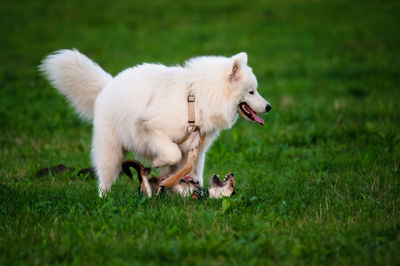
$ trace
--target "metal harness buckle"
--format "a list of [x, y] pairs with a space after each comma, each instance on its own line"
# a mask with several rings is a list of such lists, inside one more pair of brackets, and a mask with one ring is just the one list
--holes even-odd
[[188, 95], [187, 101], [190, 102], [195, 102], [195, 96], [193, 95]]
[[196, 132], [198, 130], [198, 126], [195, 125], [191, 125], [187, 127], [187, 130], [190, 132]]

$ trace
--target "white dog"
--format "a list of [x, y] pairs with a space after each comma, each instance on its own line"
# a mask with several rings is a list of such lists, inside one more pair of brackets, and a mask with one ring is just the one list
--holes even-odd
[[184, 143], [178, 143], [186, 134], [188, 123], [188, 95], [195, 95], [195, 122], [204, 138], [204, 142], [199, 153], [196, 167], [192, 169], [190, 176], [203, 184], [203, 169], [206, 152], [221, 130], [231, 128], [237, 119], [239, 113], [249, 120], [264, 124], [263, 120], [256, 114], [268, 112], [271, 108], [268, 102], [261, 97], [257, 91], [257, 80], [251, 69], [247, 64], [247, 53], [240, 53], [230, 58], [207, 56], [194, 58], [187, 61], [183, 67], [179, 66], [168, 67], [160, 64], [144, 64], [129, 68], [113, 77], [84, 55], [76, 50], [60, 50], [46, 57], [40, 67], [55, 88], [67, 97], [84, 119], [93, 120], [94, 130], [92, 145], [92, 162], [99, 180], [99, 195], [104, 196], [118, 176], [127, 151], [133, 151], [135, 155], [149, 159], [154, 167], [161, 167], [164, 174], [176, 172], [183, 165], [189, 151], [199, 142], [197, 134], [192, 134]]

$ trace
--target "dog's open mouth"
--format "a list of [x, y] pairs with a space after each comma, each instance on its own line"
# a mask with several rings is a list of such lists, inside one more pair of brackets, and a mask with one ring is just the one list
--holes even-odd
[[243, 102], [239, 104], [238, 109], [238, 113], [242, 115], [245, 118], [250, 121], [259, 123], [260, 124], [263, 126], [264, 125], [264, 121], [247, 103]]

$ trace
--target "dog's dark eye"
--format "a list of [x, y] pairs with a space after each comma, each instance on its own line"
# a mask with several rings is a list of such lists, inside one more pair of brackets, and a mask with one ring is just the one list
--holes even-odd
[[249, 92], [252, 96], [254, 93], [254, 91], [249, 91]]

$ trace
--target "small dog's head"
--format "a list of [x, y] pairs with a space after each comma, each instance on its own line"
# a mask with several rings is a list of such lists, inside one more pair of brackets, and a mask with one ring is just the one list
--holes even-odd
[[217, 198], [228, 197], [235, 194], [235, 179], [233, 173], [230, 173], [225, 176], [225, 180], [223, 181], [219, 179], [218, 175], [213, 175], [211, 181], [209, 190], [209, 194], [210, 198]]

